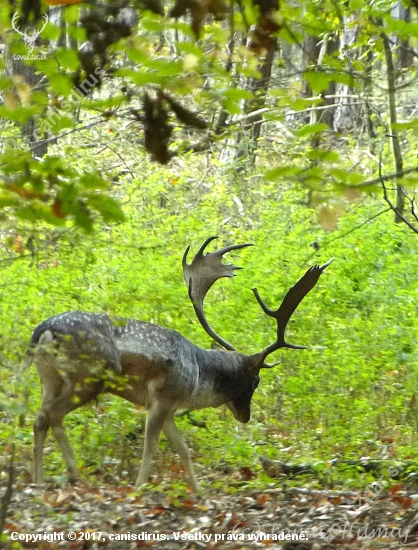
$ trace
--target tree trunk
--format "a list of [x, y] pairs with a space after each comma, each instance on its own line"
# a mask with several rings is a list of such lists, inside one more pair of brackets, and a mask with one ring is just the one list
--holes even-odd
[[[396, 104], [396, 77], [391, 45], [387, 35], [382, 32], [381, 36], [383, 43], [387, 72], [388, 100], [390, 123], [390, 136], [395, 167], [395, 173], [403, 173], [403, 160], [398, 131], [396, 128], [397, 119]], [[405, 198], [404, 191], [401, 185], [397, 184], [396, 189], [396, 205], [395, 222], [399, 224], [402, 220], [401, 216], [404, 211], [404, 206]]]
[[[33, 157], [42, 157], [46, 155], [48, 150], [46, 136], [40, 138], [37, 131], [37, 124], [36, 119], [33, 117], [21, 127], [22, 136], [27, 139]], [[13, 75], [20, 75], [24, 80], [32, 89], [45, 90], [45, 78], [41, 73], [35, 73], [34, 67], [26, 65], [21, 59], [13, 59], [11, 65], [11, 71]]]
[[[353, 88], [346, 84], [338, 84], [336, 88], [337, 94], [339, 98], [335, 112], [334, 119], [334, 131], [339, 132], [349, 132], [358, 127], [359, 117], [359, 111], [356, 99], [352, 98], [357, 94], [354, 93]], [[347, 63], [347, 70], [349, 70], [355, 51], [352, 47], [356, 42], [358, 34], [358, 27], [355, 23], [356, 18], [356, 14], [344, 18], [344, 26], [340, 46], [341, 56], [345, 58]]]
[[[410, 40], [395, 36], [393, 40], [396, 45], [396, 53], [397, 55], [396, 66], [398, 70], [408, 69], [413, 63], [414, 55], [408, 41]], [[411, 22], [411, 9], [405, 7], [401, 1], [399, 1], [392, 7], [392, 16], [395, 18], [405, 22]]]

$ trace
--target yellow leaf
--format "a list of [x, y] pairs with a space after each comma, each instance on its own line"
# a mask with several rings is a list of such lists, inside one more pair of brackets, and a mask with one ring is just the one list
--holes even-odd
[[334, 207], [327, 205], [319, 209], [318, 215], [318, 221], [322, 228], [327, 231], [333, 231], [337, 229], [338, 225], [338, 221], [343, 212], [343, 207]]
[[14, 111], [19, 104], [19, 103], [15, 95], [9, 90], [5, 90], [3, 94], [3, 100], [6, 107], [10, 110]]

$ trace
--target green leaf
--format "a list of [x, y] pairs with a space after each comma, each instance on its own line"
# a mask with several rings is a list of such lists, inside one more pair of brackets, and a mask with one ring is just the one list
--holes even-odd
[[163, 83], [163, 77], [156, 73], [148, 71], [134, 71], [130, 69], [120, 69], [116, 71], [117, 75], [130, 78], [131, 82], [135, 84], [140, 86], [148, 84], [157, 84], [159, 85]]
[[18, 206], [20, 202], [19, 199], [12, 196], [1, 194], [0, 195], [0, 207], [7, 207], [11, 206], [16, 207]]
[[221, 95], [223, 98], [237, 100], [249, 100], [254, 99], [254, 95], [251, 91], [243, 89], [237, 88], [229, 88], [221, 91]]
[[144, 18], [142, 19], [141, 24], [142, 28], [146, 31], [159, 33], [165, 31], [165, 23], [160, 17], [155, 14], [148, 12]]
[[78, 24], [80, 18], [81, 6], [77, 5], [67, 5], [69, 6], [65, 6], [65, 10], [62, 10], [63, 16], [66, 22], [71, 23]]
[[37, 69], [49, 76], [54, 75], [57, 73], [57, 63], [55, 59], [49, 58], [45, 58], [47, 59], [41, 59], [36, 62]]
[[14, 109], [9, 109], [4, 104], [0, 106], [0, 117], [4, 117], [5, 119], [13, 121], [23, 125], [27, 123], [29, 119], [30, 119], [38, 113], [41, 108], [36, 105], [18, 106]]
[[54, 52], [57, 59], [61, 66], [72, 71], [76, 71], [80, 64], [80, 62], [76, 51], [71, 49], [63, 48], [59, 48]]
[[40, 220], [42, 220], [52, 225], [59, 226], [65, 226], [66, 224], [65, 219], [54, 216], [49, 206], [38, 203], [33, 202], [30, 206], [25, 206], [17, 210], [16, 214], [19, 219], [24, 220], [35, 223]]
[[321, 160], [322, 162], [333, 163], [337, 163], [341, 161], [339, 153], [333, 150], [319, 149], [312, 149], [307, 152], [306, 157], [310, 160]]
[[196, 43], [183, 41], [179, 43], [177, 47], [178, 47], [179, 52], [181, 52], [187, 54], [192, 54], [199, 58], [203, 57], [204, 55], [204, 50], [196, 44]]
[[[74, 119], [71, 117], [62, 115], [60, 111], [56, 111], [54, 119], [51, 117], [45, 120], [50, 121], [53, 120], [53, 125], [47, 128], [56, 135], [62, 130], [68, 128], [74, 128]], [[44, 122], [44, 128], [45, 126], [45, 121]]]
[[329, 130], [329, 126], [327, 124], [323, 123], [317, 123], [315, 124], [309, 124], [298, 130], [297, 129], [296, 135], [299, 137], [304, 137], [309, 135], [316, 134]]
[[96, 171], [91, 173], [85, 173], [80, 176], [79, 181], [82, 186], [86, 189], [107, 189], [109, 186], [109, 182], [102, 177]]
[[405, 40], [418, 37], [418, 23], [414, 21], [415, 22], [408, 22], [401, 19], [395, 18], [387, 14], [385, 18], [386, 26], [386, 33], [392, 33]]
[[93, 196], [88, 197], [88, 202], [89, 206], [93, 208], [99, 212], [102, 216], [105, 222], [121, 222], [125, 220], [125, 216], [123, 212], [120, 204], [116, 200], [109, 196], [103, 194], [99, 195]]
[[337, 180], [347, 186], [355, 186], [364, 182], [366, 178], [365, 178], [363, 174], [354, 172], [348, 172], [342, 168], [335, 168], [333, 167], [329, 169], [329, 174]]
[[298, 173], [300, 169], [294, 166], [290, 165], [285, 165], [281, 166], [278, 166], [269, 170], [264, 173], [264, 178], [269, 181], [274, 181], [281, 178], [285, 178], [294, 175]]
[[330, 75], [322, 72], [316, 71], [306, 71], [303, 76], [307, 82], [314, 93], [319, 93], [323, 92], [327, 90], [331, 81]]
[[235, 115], [242, 114], [242, 110], [239, 104], [235, 101], [231, 99], [225, 99], [223, 100], [222, 101], [222, 105], [225, 110], [231, 115]]
[[[148, 52], [144, 51], [142, 47], [138, 46], [139, 47], [130, 47], [128, 45], [125, 49], [125, 52], [131, 61], [133, 61], [139, 64], [144, 64], [149, 60], [149, 56]], [[137, 72], [133, 69], [120, 69], [119, 72], [120, 74], [131, 75]]]
[[330, 73], [318, 71], [306, 71], [303, 76], [308, 83], [313, 92], [317, 93], [321, 93], [327, 90], [329, 86], [332, 82], [337, 82], [349, 86], [353, 88], [358, 86], [359, 84], [354, 76], [350, 74], [337, 72], [332, 72]]
[[409, 121], [393, 123], [392, 126], [393, 129], [401, 131], [404, 130], [413, 129], [417, 129], [418, 127], [418, 118], [414, 118]]

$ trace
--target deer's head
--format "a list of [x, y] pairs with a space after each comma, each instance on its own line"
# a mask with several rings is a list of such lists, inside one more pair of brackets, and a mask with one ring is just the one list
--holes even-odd
[[[275, 310], [269, 309], [260, 296], [256, 288], [252, 289], [256, 299], [265, 314], [276, 319], [277, 327], [277, 333], [276, 340], [259, 352], [247, 355], [240, 353], [240, 368], [237, 375], [237, 382], [233, 397], [227, 404], [236, 419], [242, 422], [248, 422], [250, 415], [250, 408], [252, 396], [260, 381], [259, 373], [261, 369], [273, 367], [279, 363], [267, 364], [266, 360], [269, 355], [281, 348], [306, 349], [306, 346], [290, 344], [285, 339], [285, 332], [288, 321], [302, 300], [315, 285], [323, 271], [334, 260], [332, 259], [321, 266], [315, 265], [309, 269], [293, 287], [288, 291], [279, 307]], [[231, 245], [211, 253], [204, 254], [205, 249], [216, 237], [211, 237], [206, 240], [197, 253], [190, 264], [186, 263], [190, 245], [186, 250], [182, 259], [184, 277], [188, 288], [189, 297], [192, 302], [197, 318], [207, 334], [226, 350], [236, 352], [235, 347], [216, 333], [209, 324], [206, 318], [203, 305], [206, 294], [217, 279], [224, 277], [232, 277], [236, 275], [234, 271], [240, 268], [232, 264], [222, 264], [223, 255], [231, 251], [251, 246], [250, 243]]]

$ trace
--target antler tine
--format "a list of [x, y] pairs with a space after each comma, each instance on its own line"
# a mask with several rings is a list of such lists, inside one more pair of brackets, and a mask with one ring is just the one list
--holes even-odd
[[20, 17], [18, 13], [19, 12], [15, 12], [13, 16], [11, 21], [13, 29], [14, 28], [18, 33], [19, 31], [19, 26], [20, 20], [19, 22]]
[[[206, 256], [221, 256], [231, 251], [231, 250], [240, 249], [249, 246], [253, 246], [252, 243], [248, 243], [244, 244], [230, 245], [219, 250], [207, 254]], [[206, 239], [196, 254], [194, 259], [192, 262], [197, 258], [200, 258], [204, 256], [203, 252], [210, 242], [218, 238], [217, 236], [213, 236]], [[186, 250], [183, 256], [183, 269], [184, 269], [186, 258], [188, 253], [190, 249], [190, 244], [186, 249]], [[230, 266], [235, 270], [243, 268], [235, 266]], [[236, 276], [232, 273], [231, 275], [221, 275], [219, 276]], [[228, 265], [224, 265], [224, 267], [231, 267]]]
[[[194, 259], [198, 258], [203, 256], [203, 253], [208, 244], [219, 237], [215, 236], [212, 236], [212, 237], [207, 238], [201, 246], [196, 254]], [[186, 250], [183, 256], [183, 270], [184, 268], [186, 259], [189, 249], [190, 251], [191, 246], [189, 245], [186, 249]]]
[[[315, 285], [318, 281], [320, 276], [328, 265], [334, 260], [332, 258], [322, 266], [316, 265], [307, 270], [307, 271], [294, 286], [292, 286], [286, 294], [281, 304], [277, 310], [273, 310], [269, 309], [261, 298], [256, 288], [252, 289], [255, 296], [259, 304], [267, 315], [275, 318], [277, 322], [277, 338], [275, 342], [263, 350], [262, 355], [264, 359], [274, 351], [284, 347], [294, 349], [306, 349], [307, 347], [287, 343], [285, 340], [285, 332], [287, 324], [295, 310], [304, 298]], [[270, 365], [263, 363], [263, 368], [270, 368], [275, 365]]]
[[254, 294], [257, 301], [263, 310], [267, 315], [275, 317], [274, 316], [274, 310], [269, 309], [262, 299], [256, 287], [251, 289], [252, 290]]
[[231, 245], [211, 253], [203, 254], [207, 245], [218, 237], [212, 236], [205, 241], [198, 251], [190, 264], [187, 263], [187, 256], [191, 246], [187, 247], [183, 256], [182, 261], [184, 278], [188, 289], [189, 296], [192, 302], [198, 319], [207, 334], [223, 347], [234, 352], [234, 347], [220, 336], [211, 328], [206, 319], [203, 308], [203, 302], [208, 291], [215, 282], [217, 280], [222, 277], [233, 277], [237, 275], [233, 272], [241, 268], [231, 264], [223, 264], [222, 259], [223, 255], [233, 250], [239, 249], [253, 245], [250, 243]]

